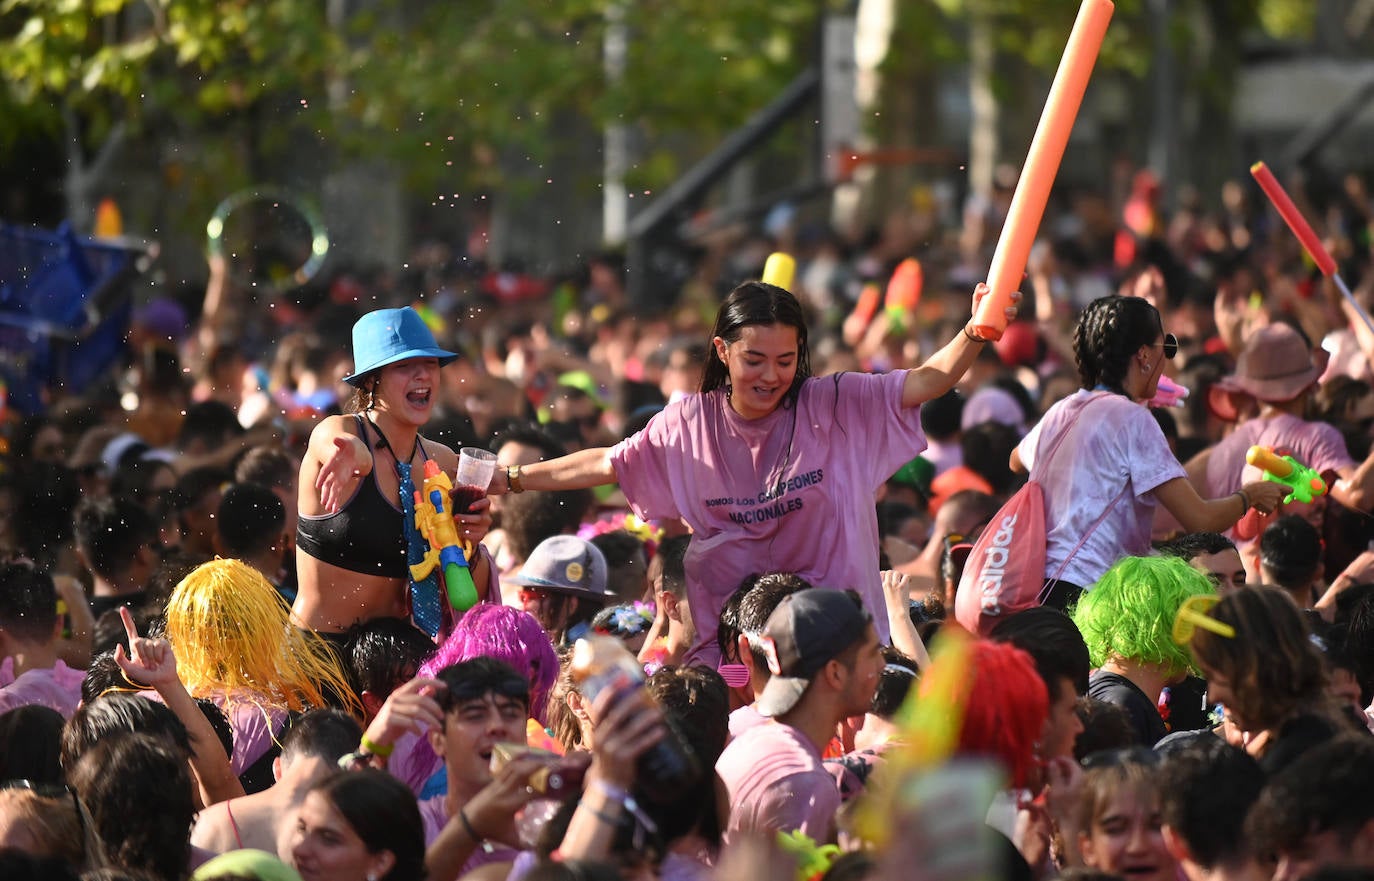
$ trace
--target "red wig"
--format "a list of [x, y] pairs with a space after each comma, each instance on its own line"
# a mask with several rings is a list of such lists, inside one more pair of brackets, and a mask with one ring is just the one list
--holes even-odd
[[1036, 747], [1049, 713], [1048, 692], [1029, 654], [1009, 644], [979, 640], [973, 645], [971, 654], [972, 680], [960, 733], [958, 750], [961, 754], [983, 756], [998, 760], [1006, 767], [1014, 787], [1027, 786], [1036, 762]]

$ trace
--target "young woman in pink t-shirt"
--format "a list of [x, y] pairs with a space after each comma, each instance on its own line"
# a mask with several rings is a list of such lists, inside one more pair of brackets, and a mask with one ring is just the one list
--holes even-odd
[[[966, 328], [922, 365], [881, 375], [851, 374], [811, 376], [807, 325], [799, 301], [784, 288], [748, 281], [735, 289], [721, 306], [713, 330], [700, 393], [669, 404], [644, 430], [611, 448], [588, 449], [561, 458], [498, 472], [489, 489], [493, 493], [581, 488], [617, 482], [635, 513], [645, 519], [681, 519], [694, 530], [685, 560], [687, 595], [698, 637], [685, 662], [715, 663], [717, 652], [713, 641], [720, 606], [745, 577], [758, 572], [793, 572], [819, 586], [856, 589], [876, 614], [884, 608], [878, 565], [878, 533], [873, 494], [888, 477], [926, 447], [918, 416], [919, 405], [951, 389], [973, 362], [985, 341]], [[875, 614], [881, 638], [886, 639], [886, 615]], [[973, 297], [974, 312], [988, 289], [980, 284]], [[1009, 321], [1017, 307], [1006, 309]]]

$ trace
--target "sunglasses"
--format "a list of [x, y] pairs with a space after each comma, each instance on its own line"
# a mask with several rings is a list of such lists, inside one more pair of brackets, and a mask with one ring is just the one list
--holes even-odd
[[76, 814], [80, 830], [81, 841], [85, 847], [88, 831], [87, 814], [74, 789], [69, 786], [26, 779], [10, 779], [0, 783], [0, 791], [18, 789], [27, 790], [42, 798], [60, 801], [69, 799]]
[[465, 681], [450, 686], [447, 691], [442, 693], [438, 701], [442, 709], [447, 712], [470, 701], [490, 695], [516, 700], [528, 706], [530, 686], [523, 678], [507, 676], [496, 679], [482, 679]]
[[729, 687], [736, 688], [742, 688], [750, 682], [750, 672], [747, 666], [737, 663], [722, 663], [718, 665], [717, 671]]
[[1179, 342], [1176, 336], [1171, 333], [1166, 333], [1162, 343], [1152, 345], [1162, 345], [1164, 357], [1168, 360], [1172, 360], [1177, 354], [1179, 347]]

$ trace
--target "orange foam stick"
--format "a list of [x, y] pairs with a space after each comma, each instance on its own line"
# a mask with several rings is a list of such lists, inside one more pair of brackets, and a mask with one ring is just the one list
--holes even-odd
[[880, 290], [875, 283], [870, 282], [864, 285], [852, 314], [860, 319], [865, 327], [871, 322], [877, 311], [880, 299]]
[[1251, 174], [1284, 220], [1306, 250], [1324, 276], [1331, 277], [1337, 273], [1336, 262], [1321, 242], [1317, 235], [1265, 163], [1261, 161], [1251, 166]]
[[907, 258], [901, 262], [893, 274], [888, 284], [885, 299], [885, 309], [901, 312], [911, 312], [919, 303], [923, 289], [923, 274], [920, 262], [914, 258]]
[[794, 258], [783, 252], [774, 252], [767, 258], [761, 280], [766, 283], [791, 291], [795, 276], [796, 264]]
[[1011, 305], [1011, 294], [1019, 289], [1025, 266], [1072, 128], [1114, 9], [1111, 0], [1083, 0], [1050, 91], [1013, 196], [1008, 215], [995, 250], [988, 277], [989, 294], [982, 299], [973, 322], [975, 334], [989, 340], [999, 340], [1007, 324], [1004, 310]]

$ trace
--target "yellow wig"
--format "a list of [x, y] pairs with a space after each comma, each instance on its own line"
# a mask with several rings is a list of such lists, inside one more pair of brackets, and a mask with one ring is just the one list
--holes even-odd
[[317, 634], [292, 627], [284, 600], [259, 571], [237, 559], [215, 559], [196, 568], [176, 586], [166, 610], [166, 636], [176, 655], [179, 675], [192, 696], [205, 697], [220, 691], [227, 701], [258, 700], [293, 711], [325, 706], [330, 693], [350, 702], [350, 709], [357, 711], [356, 699], [330, 647]]

